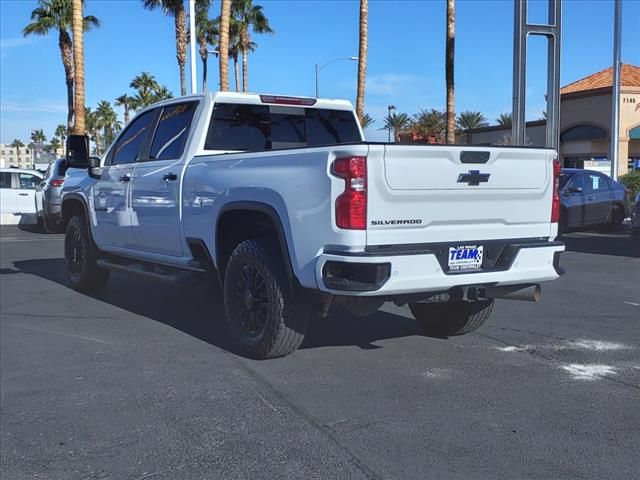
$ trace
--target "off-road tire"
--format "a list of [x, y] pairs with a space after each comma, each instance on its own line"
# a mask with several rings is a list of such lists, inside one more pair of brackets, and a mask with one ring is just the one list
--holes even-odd
[[418, 324], [418, 331], [425, 335], [443, 337], [462, 335], [478, 329], [489, 317], [494, 305], [494, 300], [484, 300], [471, 302], [463, 301], [432, 303], [410, 303], [409, 307]]
[[264, 359], [284, 356], [293, 352], [302, 344], [309, 324], [310, 310], [291, 290], [284, 267], [282, 255], [276, 243], [270, 240], [246, 240], [236, 246], [227, 263], [223, 287], [224, 302], [226, 319], [233, 342], [239, 353], [245, 356], [257, 359]]
[[83, 216], [78, 215], [71, 218], [67, 225], [65, 236], [65, 260], [68, 277], [73, 288], [79, 291], [86, 292], [94, 292], [103, 288], [106, 284], [108, 280], [110, 271], [97, 267], [98, 251], [93, 242], [85, 219]]

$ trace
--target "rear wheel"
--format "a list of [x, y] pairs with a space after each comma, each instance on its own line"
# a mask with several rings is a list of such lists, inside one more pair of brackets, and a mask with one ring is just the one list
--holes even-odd
[[98, 252], [92, 240], [84, 217], [80, 216], [74, 216], [69, 220], [66, 231], [65, 238], [65, 260], [69, 279], [73, 288], [79, 291], [88, 292], [96, 291], [102, 289], [107, 283], [109, 276], [109, 271], [102, 269], [97, 266], [97, 260]]
[[417, 321], [420, 333], [431, 336], [453, 336], [466, 334], [479, 328], [489, 317], [494, 304], [494, 299], [473, 302], [461, 301], [434, 303], [417, 303], [409, 304], [409, 308]]
[[274, 358], [290, 354], [302, 344], [309, 323], [310, 309], [301, 301], [296, 299], [289, 285], [280, 253], [275, 243], [269, 240], [248, 240], [240, 243], [234, 250], [227, 264], [223, 287], [226, 318], [233, 341], [241, 354], [258, 359]]
[[620, 228], [620, 227], [624, 220], [625, 215], [624, 214], [624, 209], [621, 205], [615, 204], [617, 205], [613, 205], [610, 215], [610, 225], [609, 223], [610, 228], [615, 229]]

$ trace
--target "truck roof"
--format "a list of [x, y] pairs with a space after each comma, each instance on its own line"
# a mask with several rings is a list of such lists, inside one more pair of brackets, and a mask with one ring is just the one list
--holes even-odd
[[353, 111], [353, 106], [350, 101], [339, 99], [331, 99], [299, 96], [272, 94], [238, 93], [236, 92], [210, 92], [209, 94], [214, 102], [246, 103], [249, 104], [273, 104], [274, 102], [268, 101], [267, 98], [290, 99], [304, 101], [308, 101], [309, 105], [297, 105], [291, 104], [291, 106], [306, 106], [316, 108]]

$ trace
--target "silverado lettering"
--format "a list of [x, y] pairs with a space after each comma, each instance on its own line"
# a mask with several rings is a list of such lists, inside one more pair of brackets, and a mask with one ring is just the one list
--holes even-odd
[[422, 219], [405, 219], [401, 220], [372, 220], [370, 225], [407, 225], [422, 224]]

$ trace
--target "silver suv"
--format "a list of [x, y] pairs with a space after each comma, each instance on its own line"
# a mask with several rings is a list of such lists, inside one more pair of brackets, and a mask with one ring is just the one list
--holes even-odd
[[61, 192], [64, 180], [66, 169], [66, 165], [64, 159], [57, 159], [49, 165], [44, 178], [37, 188], [35, 197], [36, 209], [38, 223], [45, 232], [54, 232], [59, 233], [61, 229]]

